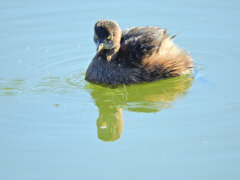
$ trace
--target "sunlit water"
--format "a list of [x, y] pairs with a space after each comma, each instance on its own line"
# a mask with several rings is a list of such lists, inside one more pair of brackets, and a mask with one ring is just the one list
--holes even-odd
[[[240, 103], [239, 62], [240, 3], [236, 1], [153, 1], [85, 1], [2, 1], [0, 5], [0, 180], [73, 179], [93, 180], [106, 179], [112, 180], [135, 179], [176, 179], [180, 180], [193, 179], [223, 179], [240, 180]], [[115, 88], [104, 88], [84, 82], [84, 75], [87, 67], [95, 53], [95, 47], [93, 43], [93, 24], [100, 18], [115, 19], [122, 28], [146, 25], [160, 26], [166, 28], [173, 34], [178, 34], [174, 42], [190, 52], [195, 61], [196, 71], [193, 76], [186, 76], [145, 84]]]

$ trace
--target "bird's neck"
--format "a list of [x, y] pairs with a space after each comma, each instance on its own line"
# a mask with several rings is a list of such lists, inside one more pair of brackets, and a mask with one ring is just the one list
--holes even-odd
[[107, 61], [111, 61], [114, 57], [115, 59], [115, 57], [117, 54], [120, 48], [120, 46], [118, 46], [112, 49], [106, 50], [105, 49], [104, 55], [105, 53], [106, 59]]

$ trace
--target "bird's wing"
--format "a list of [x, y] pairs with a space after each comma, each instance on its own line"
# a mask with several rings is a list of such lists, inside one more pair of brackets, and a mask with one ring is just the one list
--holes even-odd
[[165, 29], [162, 29], [158, 27], [137, 27], [133, 28], [130, 28], [122, 31], [121, 46], [120, 50], [122, 54], [126, 57], [128, 57], [128, 60], [132, 60], [134, 64], [135, 63], [141, 63], [141, 61], [144, 57], [149, 56], [153, 53], [159, 50], [159, 49], [164, 38], [168, 37], [168, 34], [167, 34]]
[[[120, 49], [121, 53], [127, 62], [126, 64], [130, 64], [134, 67], [139, 66], [143, 67], [148, 73], [153, 74], [157, 74], [153, 76], [171, 77], [191, 73], [193, 67], [192, 63], [193, 61], [189, 54], [184, 51], [176, 46], [172, 41], [175, 36], [171, 37], [166, 31], [167, 30], [156, 27], [138, 27], [136, 28], [132, 28], [122, 31], [121, 47]], [[120, 58], [124, 62], [124, 58]]]

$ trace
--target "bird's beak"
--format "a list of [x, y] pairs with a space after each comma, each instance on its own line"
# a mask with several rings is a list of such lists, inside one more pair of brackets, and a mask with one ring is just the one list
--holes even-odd
[[104, 47], [104, 43], [98, 43], [97, 52], [100, 52]]

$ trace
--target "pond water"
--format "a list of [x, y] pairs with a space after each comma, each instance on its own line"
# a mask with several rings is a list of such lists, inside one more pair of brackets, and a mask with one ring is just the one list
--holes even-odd
[[[0, 2], [0, 180], [80, 179], [89, 180], [110, 179], [108, 180], [136, 179], [141, 180], [170, 179], [187, 180], [240, 179], [240, 96], [239, 69], [240, 43], [239, 39], [240, 25], [240, 1], [207, 1], [173, 0], [160, 2], [155, 0], [143, 1], [82, 1], [50, 1], [44, 0], [40, 1], [15, 0]], [[165, 27], [172, 34], [178, 34], [174, 41], [180, 46], [190, 52], [195, 61], [196, 70], [193, 76], [186, 76], [145, 84], [121, 87], [113, 89], [89, 84], [84, 79], [85, 71], [95, 53], [96, 48], [93, 42], [93, 25], [100, 18], [115, 19], [123, 29], [128, 27], [148, 25]]]

